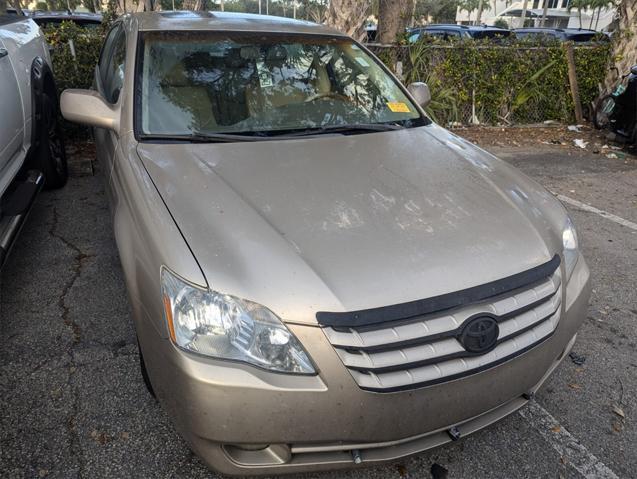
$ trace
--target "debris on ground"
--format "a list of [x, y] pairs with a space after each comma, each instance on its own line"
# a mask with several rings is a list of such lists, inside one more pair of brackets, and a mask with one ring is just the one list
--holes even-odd
[[580, 355], [574, 352], [569, 352], [569, 356], [572, 362], [577, 365], [580, 366], [584, 364], [586, 360], [586, 356]]
[[613, 144], [606, 137], [606, 132], [597, 130], [588, 125], [561, 125], [554, 122], [545, 122], [538, 125], [533, 125], [502, 127], [472, 126], [465, 127], [457, 126], [452, 127], [453, 132], [482, 147], [537, 147], [543, 145], [549, 147], [558, 146], [566, 152], [571, 151], [582, 151], [582, 147], [576, 145], [575, 140], [580, 140], [586, 143], [587, 150], [599, 154], [605, 154], [620, 151], [625, 148], [625, 145]]
[[434, 463], [431, 468], [431, 472], [432, 476], [433, 479], [446, 479], [448, 476], [448, 470], [444, 467], [436, 463]]
[[590, 142], [587, 142], [582, 139], [574, 139], [573, 141], [575, 145], [576, 146], [582, 149], [586, 149], [586, 148], [589, 143]]
[[104, 432], [93, 430], [91, 433], [91, 438], [96, 442], [102, 445], [103, 445], [110, 441], [111, 438]]
[[622, 408], [616, 405], [612, 405], [612, 410], [615, 414], [623, 419], [625, 418], [625, 414]]

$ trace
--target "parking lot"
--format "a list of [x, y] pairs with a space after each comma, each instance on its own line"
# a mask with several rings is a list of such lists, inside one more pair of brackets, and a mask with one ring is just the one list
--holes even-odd
[[[105, 477], [213, 477], [175, 432], [166, 415], [146, 391], [139, 370], [137, 348], [103, 186], [103, 176], [98, 170], [95, 176], [73, 177], [63, 190], [42, 194], [2, 275], [0, 286], [0, 409], [0, 477], [100, 478]], [[307, 476], [363, 478], [438, 477], [462, 478], [565, 477], [637, 477], [637, 296], [637, 159], [595, 154], [545, 146], [538, 148], [499, 148], [495, 151], [565, 200], [577, 226], [583, 250], [592, 272], [593, 292], [589, 311], [573, 351], [528, 407], [483, 431], [452, 444], [385, 467]]]

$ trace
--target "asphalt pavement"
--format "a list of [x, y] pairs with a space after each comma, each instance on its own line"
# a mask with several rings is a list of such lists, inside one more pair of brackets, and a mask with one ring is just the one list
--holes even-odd
[[[139, 371], [137, 345], [99, 168], [94, 176], [73, 177], [63, 190], [42, 193], [1, 276], [0, 292], [0, 478], [218, 478], [193, 455], [156, 402], [147, 393]], [[618, 158], [548, 148], [536, 149], [501, 149], [496, 152], [565, 200], [578, 228], [584, 253], [592, 271], [593, 293], [588, 314], [573, 351], [529, 406], [489, 428], [450, 445], [387, 466], [304, 476], [315, 478], [526, 478], [637, 477], [637, 210], [637, 158]]]

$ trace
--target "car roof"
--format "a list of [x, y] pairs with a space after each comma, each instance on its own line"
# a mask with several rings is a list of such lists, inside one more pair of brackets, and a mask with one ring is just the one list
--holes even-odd
[[195, 11], [165, 11], [163, 12], [144, 12], [131, 14], [130, 17], [138, 20], [140, 31], [226, 31], [231, 31], [291, 33], [346, 36], [345, 34], [331, 28], [311, 22], [280, 17], [263, 15], [225, 12]]
[[431, 24], [423, 27], [424, 29], [431, 28], [447, 28], [460, 29], [467, 30], [470, 28], [469, 27], [465, 25], [449, 24]]
[[543, 27], [526, 27], [522, 28], [517, 28], [512, 31], [516, 32], [564, 32], [564, 29], [557, 28]]
[[42, 19], [50, 18], [61, 19], [84, 19], [102, 21], [102, 16], [101, 14], [86, 12], [78, 12], [56, 11], [49, 11], [39, 10], [37, 11], [33, 11], [31, 15], [32, 17]]
[[472, 31], [511, 31], [508, 29], [495, 26], [482, 25], [478, 25], [476, 26], [469, 26], [468, 29]]

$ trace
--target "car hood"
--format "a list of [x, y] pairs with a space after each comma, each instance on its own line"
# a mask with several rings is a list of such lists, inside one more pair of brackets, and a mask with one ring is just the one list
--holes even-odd
[[351, 311], [406, 302], [468, 288], [524, 271], [547, 261], [560, 250], [561, 238], [555, 233], [564, 209], [541, 187], [501, 161], [434, 124], [414, 129], [348, 136], [334, 135], [291, 140], [216, 144], [138, 144], [138, 153], [201, 267], [211, 288], [264, 304], [286, 321], [316, 324], [316, 311]]

